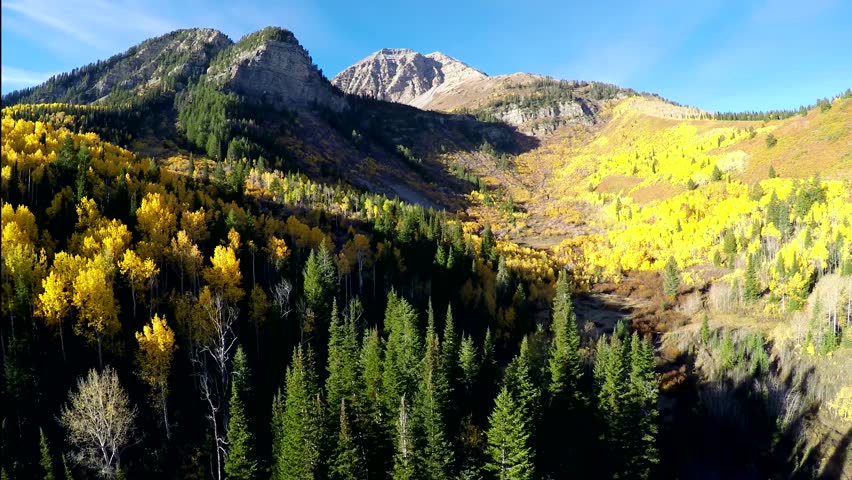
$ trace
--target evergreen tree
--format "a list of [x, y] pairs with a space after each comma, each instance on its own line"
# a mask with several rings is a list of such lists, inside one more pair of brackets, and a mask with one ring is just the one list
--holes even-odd
[[333, 303], [331, 318], [329, 328], [329, 337], [327, 363], [326, 394], [326, 399], [330, 409], [329, 417], [336, 420], [339, 415], [341, 400], [346, 399], [350, 411], [357, 409], [353, 401], [358, 389], [357, 369], [358, 365], [358, 346], [355, 319], [360, 314], [361, 305], [359, 300], [355, 299], [350, 302], [348, 312], [343, 320], [339, 317], [336, 299]]
[[722, 178], [722, 173], [718, 166], [719, 165], [714, 165], [714, 167], [711, 174], [711, 181], [720, 181]]
[[415, 478], [415, 459], [414, 444], [411, 429], [409, 410], [405, 395], [400, 396], [400, 403], [395, 424], [396, 438], [396, 451], [394, 457], [394, 463], [392, 475], [393, 480], [410, 480]]
[[631, 402], [632, 402], [630, 425], [630, 442], [628, 452], [628, 469], [634, 478], [650, 478], [652, 466], [659, 462], [656, 444], [656, 437], [658, 430], [657, 417], [658, 380], [655, 371], [655, 359], [653, 346], [646, 340], [640, 340], [638, 334], [634, 332], [631, 339], [629, 381]]
[[281, 449], [273, 454], [274, 459], [273, 478], [282, 480], [287, 479], [308, 480], [316, 477], [320, 468], [320, 454], [323, 437], [322, 405], [315, 375], [311, 350], [303, 351], [300, 345], [295, 349], [291, 363], [286, 372], [284, 409], [282, 419], [279, 423], [280, 430], [273, 432], [276, 437], [275, 444]]
[[597, 341], [594, 374], [597, 393], [597, 401], [598, 413], [603, 429], [601, 440], [604, 448], [603, 456], [609, 461], [603, 467], [603, 478], [626, 478], [628, 461], [627, 449], [629, 441], [628, 434], [633, 427], [630, 423], [630, 408], [631, 392], [627, 380], [626, 351], [623, 343], [617, 334], [613, 334], [608, 339], [603, 336]]
[[581, 411], [585, 405], [585, 397], [581, 387], [582, 377], [582, 360], [580, 354], [580, 339], [566, 274], [562, 272], [558, 278], [555, 297], [553, 301], [552, 340], [548, 354], [548, 401], [541, 439], [544, 467], [549, 471], [554, 473], [566, 471], [573, 462], [576, 457], [579, 444], [573, 436], [565, 437], [565, 432], [583, 429], [583, 415]]
[[458, 378], [458, 366], [457, 362], [459, 345], [456, 337], [451, 305], [448, 305], [445, 320], [441, 353], [443, 371], [445, 372], [450, 388], [455, 388]]
[[493, 264], [497, 260], [496, 243], [490, 224], [486, 224], [484, 228], [481, 240], [481, 255], [489, 264]]
[[664, 292], [670, 297], [676, 296], [681, 283], [681, 277], [680, 270], [674, 256], [671, 256], [667, 262], [664, 269]]
[[382, 343], [377, 329], [372, 328], [364, 336], [360, 355], [359, 366], [364, 393], [363, 411], [358, 424], [363, 436], [364, 451], [368, 453], [365, 462], [368, 472], [386, 472], [390, 467], [388, 460], [392, 457], [393, 446], [390, 440], [394, 432], [389, 426], [390, 422], [383, 387], [383, 370]]
[[362, 458], [353, 436], [352, 427], [352, 422], [346, 404], [346, 398], [341, 398], [340, 403], [338, 424], [339, 426], [339, 431], [332, 459], [329, 473], [331, 479], [338, 480], [357, 480], [365, 477], [365, 473], [362, 465]]
[[234, 356], [229, 409], [228, 430], [227, 436], [229, 449], [225, 459], [224, 470], [228, 477], [234, 479], [254, 479], [258, 473], [258, 465], [255, 456], [255, 441], [248, 424], [247, 400], [250, 394], [250, 372], [242, 345], [238, 347]]
[[705, 311], [704, 313], [700, 330], [700, 337], [703, 345], [708, 346], [711, 334], [709, 323], [709, 316]]
[[434, 325], [434, 319], [430, 317], [430, 322], [427, 329], [425, 354], [422, 362], [423, 370], [414, 407], [414, 417], [416, 428], [418, 469], [422, 477], [436, 480], [450, 478], [453, 455], [447, 440], [444, 421], [447, 402], [450, 393], [443, 369], [440, 344]]
[[400, 403], [400, 398], [404, 395], [409, 399], [413, 398], [417, 388], [420, 369], [420, 361], [422, 357], [420, 338], [417, 327], [417, 314], [408, 302], [399, 296], [393, 290], [389, 293], [385, 317], [384, 328], [388, 332], [385, 346], [383, 376], [384, 401], [396, 422], [396, 410]]
[[40, 465], [43, 472], [43, 476], [44, 480], [55, 480], [56, 477], [52, 458], [47, 440], [43, 430], [40, 428]]
[[775, 170], [773, 165], [770, 165], [768, 173], [768, 178], [773, 179], [777, 177], [777, 174]]
[[580, 385], [582, 374], [582, 360], [580, 356], [580, 339], [566, 273], [561, 272], [557, 281], [556, 294], [553, 303], [552, 322], [551, 326], [553, 338], [548, 357], [548, 365], [550, 376], [548, 391], [550, 398], [551, 404], [560, 408], [577, 408], [583, 401]]
[[303, 289], [308, 311], [306, 313], [310, 318], [311, 314], [314, 319], [325, 319], [330, 317], [329, 305], [336, 292], [337, 282], [337, 276], [332, 253], [324, 240], [318, 250], [311, 250], [303, 271]]
[[460, 389], [466, 398], [470, 398], [473, 395], [479, 370], [476, 348], [471, 337], [465, 334], [462, 338], [459, 350], [459, 355], [458, 364], [460, 368]]
[[530, 436], [527, 422], [528, 418], [514, 399], [505, 385], [497, 397], [493, 411], [489, 419], [489, 428], [487, 434], [487, 452], [489, 459], [485, 469], [492, 472], [498, 480], [531, 480], [534, 474], [533, 452], [530, 446]]
[[524, 417], [528, 419], [529, 425], [528, 433], [534, 438], [540, 412], [541, 391], [535, 381], [537, 377], [529, 344], [529, 337], [525, 337], [522, 341], [520, 351], [506, 369], [504, 385], [508, 388]]
[[750, 303], [755, 301], [760, 297], [761, 291], [760, 283], [757, 274], [757, 269], [756, 262], [753, 256], [749, 256], [745, 276], [743, 296], [744, 300]]

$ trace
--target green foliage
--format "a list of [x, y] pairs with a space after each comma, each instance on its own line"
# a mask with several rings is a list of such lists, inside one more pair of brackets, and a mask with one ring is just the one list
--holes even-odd
[[548, 367], [550, 375], [548, 390], [551, 408], [557, 408], [562, 414], [562, 409], [578, 408], [584, 401], [580, 387], [582, 376], [582, 360], [580, 354], [580, 337], [577, 327], [577, 322], [572, 303], [568, 277], [563, 270], [558, 277], [553, 305], [552, 320], [551, 326], [553, 338], [548, 355]]
[[768, 178], [773, 179], [773, 178], [777, 178], [777, 174], [775, 170], [773, 165], [770, 165], [768, 173]]
[[681, 274], [677, 262], [673, 256], [670, 257], [665, 266], [663, 274], [664, 278], [664, 291], [667, 296], [671, 297], [675, 297], [677, 294], [681, 284]]
[[[356, 320], [361, 314], [362, 308], [359, 300], [353, 298], [346, 312], [345, 318], [341, 319], [338, 312], [336, 299], [334, 300], [329, 328], [328, 356], [327, 357], [326, 398], [329, 408], [329, 418], [336, 419], [338, 415], [343, 415], [340, 411], [343, 407], [341, 405], [344, 400], [348, 403], [350, 411], [358, 406], [353, 401], [359, 391], [358, 360], [359, 350], [358, 346]], [[334, 405], [338, 406], [335, 410]]]
[[432, 320], [429, 325], [426, 333], [425, 352], [422, 362], [423, 368], [414, 405], [413, 415], [418, 469], [423, 477], [437, 480], [451, 478], [450, 472], [453, 461], [453, 453], [447, 438], [445, 422], [447, 403], [451, 393], [445, 374], [440, 343]]
[[714, 167], [711, 174], [711, 181], [716, 182], [716, 181], [720, 181], [722, 178], [722, 172], [719, 168], [718, 165], [714, 165]]
[[302, 480], [313, 479], [318, 473], [321, 460], [320, 454], [323, 436], [323, 410], [313, 364], [313, 355], [310, 350], [305, 352], [299, 345], [294, 351], [291, 363], [287, 370], [284, 409], [278, 424], [279, 429], [273, 432], [278, 451], [273, 452], [274, 465], [272, 478], [278, 480]]
[[771, 148], [775, 146], [777, 143], [777, 138], [771, 133], [767, 134], [767, 135], [765, 140], [767, 148]]
[[227, 478], [249, 480], [255, 478], [258, 473], [258, 466], [255, 454], [255, 439], [249, 427], [249, 418], [247, 410], [247, 400], [250, 394], [250, 372], [245, 353], [241, 346], [238, 346], [233, 362], [233, 369], [229, 410], [229, 418], [227, 439], [229, 447], [225, 460], [224, 468]]
[[760, 297], [762, 290], [757, 274], [757, 261], [753, 256], [749, 256], [748, 263], [745, 275], [745, 280], [744, 284], [743, 297], [746, 302], [755, 302]]
[[384, 399], [389, 411], [393, 413], [393, 422], [397, 421], [397, 409], [400, 403], [400, 398], [404, 396], [409, 399], [414, 398], [420, 373], [420, 361], [422, 357], [421, 341], [417, 327], [417, 315], [411, 305], [393, 291], [389, 292], [384, 324], [387, 335], [385, 346], [383, 372], [383, 379]]
[[534, 436], [537, 420], [540, 416], [541, 392], [536, 382], [538, 377], [529, 344], [529, 337], [525, 337], [522, 342], [519, 353], [508, 366], [505, 373], [504, 385], [508, 388], [523, 415], [528, 419], [529, 433]]
[[345, 398], [341, 398], [339, 411], [338, 430], [339, 432], [334, 450], [333, 456], [330, 462], [329, 477], [334, 480], [356, 480], [366, 477], [361, 455], [359, 451], [353, 435], [353, 423], [349, 411], [347, 410]]
[[53, 461], [47, 440], [43, 430], [39, 428], [40, 434], [40, 466], [43, 470], [44, 480], [54, 480], [56, 479]]
[[699, 333], [701, 340], [702, 344], [706, 346], [708, 345], [711, 337], [711, 332], [709, 324], [709, 316], [705, 311], [702, 320], [702, 322]]
[[505, 385], [496, 398], [494, 409], [489, 419], [489, 428], [487, 434], [488, 443], [487, 452], [489, 460], [485, 467], [499, 480], [529, 480], [534, 478], [533, 451], [530, 446], [530, 435], [527, 425], [528, 418], [521, 407], [514, 400], [508, 389]]

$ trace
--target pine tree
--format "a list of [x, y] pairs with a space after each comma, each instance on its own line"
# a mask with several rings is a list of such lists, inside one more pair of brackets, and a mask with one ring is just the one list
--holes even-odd
[[357, 424], [362, 434], [364, 451], [368, 453], [364, 463], [369, 472], [387, 472], [390, 468], [388, 461], [392, 457], [393, 446], [390, 440], [394, 431], [389, 427], [390, 421], [384, 394], [383, 383], [383, 371], [382, 342], [377, 329], [372, 328], [363, 337], [359, 361], [359, 369], [361, 373], [361, 383], [363, 390], [363, 411]]
[[553, 315], [551, 327], [553, 336], [548, 355], [548, 403], [543, 424], [542, 447], [543, 459], [548, 465], [541, 465], [553, 473], [565, 471], [574, 461], [579, 445], [574, 436], [565, 437], [565, 432], [583, 429], [583, 410], [586, 400], [581, 387], [582, 377], [582, 360], [580, 354], [580, 339], [566, 274], [562, 272], [558, 278], [555, 297], [553, 301]]
[[630, 396], [632, 405], [630, 409], [631, 416], [630, 441], [628, 452], [628, 469], [634, 478], [649, 478], [654, 464], [659, 462], [656, 440], [658, 430], [657, 417], [658, 380], [655, 371], [655, 359], [653, 346], [646, 340], [640, 340], [638, 335], [635, 331], [631, 337], [630, 352], [629, 380]]
[[768, 178], [773, 179], [777, 177], [777, 174], [775, 170], [773, 165], [770, 165], [768, 173]]
[[362, 463], [362, 458], [353, 436], [352, 427], [352, 422], [346, 404], [345, 398], [341, 398], [338, 419], [339, 431], [332, 459], [329, 473], [331, 479], [338, 480], [357, 480], [365, 477], [365, 474]]
[[680, 270], [674, 256], [671, 256], [667, 262], [664, 269], [664, 292], [670, 297], [676, 296], [681, 283], [681, 277]]
[[479, 367], [476, 348], [471, 337], [465, 334], [462, 338], [459, 350], [459, 355], [458, 364], [460, 368], [460, 390], [464, 392], [464, 396], [468, 398], [473, 394], [476, 385], [476, 381], [479, 371]]
[[276, 437], [275, 444], [281, 449], [273, 454], [274, 462], [273, 479], [295, 479], [302, 480], [313, 479], [318, 473], [321, 459], [320, 452], [323, 436], [322, 406], [313, 363], [313, 356], [311, 350], [303, 351], [300, 345], [295, 349], [291, 363], [286, 372], [284, 410], [279, 426], [280, 430], [273, 432]]
[[576, 316], [574, 312], [567, 276], [562, 272], [559, 276], [556, 288], [556, 293], [553, 303], [553, 315], [551, 327], [553, 335], [553, 339], [548, 356], [548, 366], [550, 375], [549, 392], [551, 404], [557, 405], [561, 408], [576, 408], [583, 400], [580, 384], [582, 376], [582, 362], [579, 351], [580, 345], [580, 338], [576, 323]]
[[530, 446], [530, 436], [527, 424], [528, 418], [514, 399], [505, 385], [497, 397], [493, 411], [489, 419], [489, 429], [487, 433], [487, 452], [489, 459], [485, 469], [492, 472], [498, 480], [527, 480], [532, 479], [534, 474], [533, 457], [533, 452]]
[[258, 473], [258, 465], [255, 456], [255, 441], [248, 424], [247, 400], [250, 394], [250, 372], [245, 353], [242, 346], [238, 346], [233, 362], [233, 368], [227, 437], [229, 448], [225, 461], [224, 470], [228, 477], [234, 479], [253, 479]]
[[449, 478], [453, 456], [446, 434], [446, 430], [444, 422], [447, 402], [450, 393], [443, 369], [441, 354], [441, 348], [432, 317], [427, 329], [425, 354], [422, 362], [423, 367], [414, 408], [414, 415], [418, 466], [422, 477], [436, 480]]
[[329, 416], [335, 419], [339, 416], [340, 403], [344, 398], [348, 403], [349, 410], [356, 408], [353, 402], [353, 398], [358, 390], [357, 370], [358, 352], [357, 333], [355, 323], [355, 316], [360, 315], [361, 307], [360, 301], [356, 299], [351, 301], [345, 319], [339, 317], [336, 299], [333, 303], [331, 318], [329, 326], [329, 337], [327, 363], [326, 399], [330, 409]]
[[508, 387], [520, 410], [529, 421], [530, 428], [529, 433], [534, 436], [535, 428], [540, 411], [540, 401], [541, 393], [535, 381], [534, 367], [529, 345], [529, 337], [524, 337], [519, 353], [512, 361], [506, 369], [504, 384]]
[[702, 324], [700, 328], [700, 337], [703, 345], [708, 346], [711, 334], [709, 323], [709, 316], [705, 311], [702, 320]]
[[755, 301], [760, 297], [761, 291], [760, 283], [757, 274], [757, 269], [756, 262], [753, 256], [749, 256], [745, 277], [743, 297], [746, 302], [751, 303]]
[[396, 451], [394, 457], [394, 463], [392, 475], [393, 480], [410, 480], [415, 478], [415, 456], [414, 447], [409, 410], [405, 395], [400, 396], [400, 403], [395, 424], [396, 438]]
[[623, 478], [626, 472], [628, 456], [627, 451], [629, 430], [634, 427], [630, 424], [630, 389], [627, 381], [626, 350], [618, 335], [614, 334], [608, 338], [601, 336], [597, 342], [594, 374], [597, 393], [598, 414], [603, 427], [602, 443], [607, 464], [603, 466], [605, 478]]
[[385, 329], [388, 333], [385, 345], [383, 376], [383, 385], [385, 402], [395, 422], [400, 397], [404, 395], [409, 399], [413, 398], [416, 391], [420, 372], [420, 361], [422, 357], [421, 342], [417, 327], [417, 314], [407, 301], [391, 291], [388, 296], [387, 307], [385, 313]]
[[40, 434], [40, 465], [43, 471], [44, 479], [47, 480], [55, 480], [55, 472], [52, 458], [47, 440], [43, 430], [39, 428]]

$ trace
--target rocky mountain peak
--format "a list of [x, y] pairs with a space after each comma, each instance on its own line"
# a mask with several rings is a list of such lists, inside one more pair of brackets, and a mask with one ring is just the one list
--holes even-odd
[[438, 88], [447, 88], [458, 85], [472, 79], [486, 78], [485, 74], [451, 57], [439, 52], [424, 55], [409, 49], [400, 49], [384, 48], [372, 54], [346, 69], [335, 77], [331, 82], [344, 92], [389, 101], [419, 106], [425, 98], [430, 97]]
[[227, 90], [241, 96], [251, 103], [264, 104], [278, 109], [307, 107], [319, 105], [339, 111], [345, 107], [345, 99], [335, 91], [319, 70], [308, 53], [299, 43], [291, 32], [277, 27], [268, 27], [245, 37], [221, 53], [207, 70], [207, 78], [221, 85]]

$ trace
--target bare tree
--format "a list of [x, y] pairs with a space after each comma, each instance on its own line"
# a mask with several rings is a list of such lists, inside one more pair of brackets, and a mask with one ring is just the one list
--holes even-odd
[[82, 466], [96, 470], [101, 477], [114, 479], [120, 464], [120, 456], [122, 449], [132, 441], [134, 421], [138, 411], [130, 405], [129, 397], [121, 385], [115, 370], [107, 366], [101, 374], [95, 369], [90, 370], [87, 376], [78, 380], [77, 390], [69, 395], [70, 404], [63, 407], [61, 414], [61, 423], [69, 431], [68, 442], [77, 449], [73, 456], [76, 462]]
[[[236, 342], [236, 337], [233, 332], [233, 327], [238, 317], [238, 309], [229, 305], [220, 294], [212, 294], [205, 286], [199, 299], [199, 303], [205, 314], [202, 331], [193, 347], [192, 361], [196, 368], [196, 378], [201, 399], [207, 404], [209, 410], [207, 416], [211, 423], [217, 462], [214, 477], [221, 480], [223, 471], [223, 463], [227, 445], [226, 432], [221, 431], [227, 420], [223, 407], [228, 391], [228, 372], [227, 368], [231, 353]], [[213, 363], [216, 372], [211, 372], [209, 361]]]
[[273, 303], [278, 307], [279, 316], [282, 320], [286, 319], [292, 311], [290, 303], [290, 296], [292, 292], [292, 284], [286, 279], [282, 279], [279, 283], [272, 287], [272, 291]]

